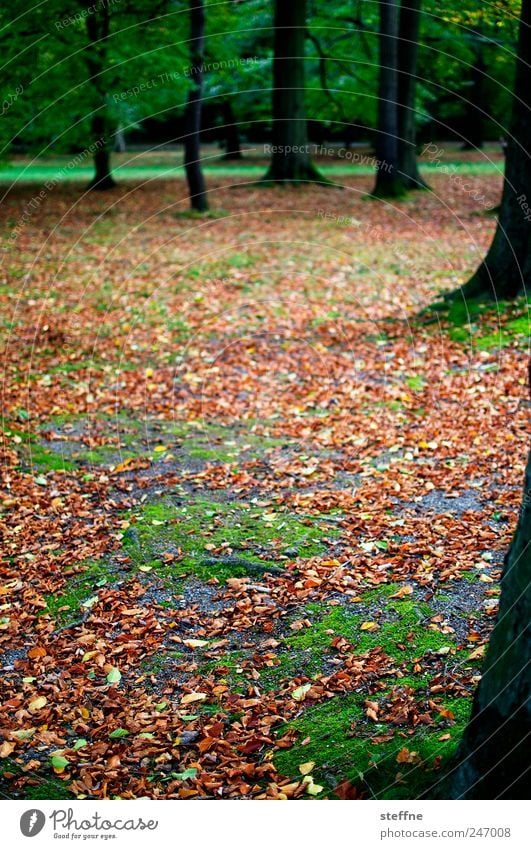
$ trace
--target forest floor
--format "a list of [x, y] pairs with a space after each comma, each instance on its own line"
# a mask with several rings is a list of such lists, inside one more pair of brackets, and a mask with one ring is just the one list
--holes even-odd
[[373, 179], [369, 175], [343, 177], [344, 189], [309, 187], [299, 190], [257, 189], [244, 178], [209, 177], [213, 214], [200, 220], [187, 214], [183, 183], [172, 180], [122, 185], [109, 194], [82, 196], [74, 183], [57, 186], [36, 205], [31, 184], [12, 189], [3, 205], [4, 253], [0, 293], [4, 355], [1, 509], [0, 666], [3, 680], [0, 710], [0, 777], [4, 796], [32, 798], [311, 798], [412, 798], [438, 795], [465, 723], [497, 608], [501, 565], [516, 520], [529, 435], [526, 380], [529, 322], [525, 303], [426, 308], [467, 278], [488, 246], [496, 220], [485, 211], [499, 201], [500, 177], [464, 171], [467, 185], [433, 169], [432, 188], [395, 206], [365, 200]]

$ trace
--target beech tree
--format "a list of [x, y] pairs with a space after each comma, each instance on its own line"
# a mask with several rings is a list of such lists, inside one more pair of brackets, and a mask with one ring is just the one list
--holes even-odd
[[375, 187], [372, 194], [376, 197], [401, 197], [406, 189], [426, 188], [426, 184], [418, 172], [416, 149], [415, 102], [416, 94], [416, 75], [421, 4], [421, 0], [380, 0], [378, 103], [376, 154], [378, 162]]
[[404, 187], [399, 175], [398, 142], [398, 113], [397, 109], [398, 93], [398, 43], [399, 21], [399, 0], [380, 0], [379, 61], [378, 96], [378, 116], [377, 137], [375, 149], [378, 162], [375, 186], [372, 193], [376, 197], [400, 197], [404, 192]]
[[189, 189], [191, 208], [199, 212], [204, 212], [208, 210], [208, 203], [204, 177], [201, 165], [200, 152], [200, 140], [203, 76], [202, 66], [204, 57], [204, 46], [205, 12], [203, 0], [190, 0], [190, 53], [191, 63], [190, 78], [192, 85], [188, 95], [185, 117], [184, 165]]
[[405, 189], [417, 189], [428, 188], [418, 169], [416, 146], [416, 81], [421, 9], [422, 0], [403, 0], [400, 8], [397, 56], [397, 104], [398, 154], [398, 171]]
[[503, 571], [499, 613], [489, 644], [481, 680], [475, 694], [471, 719], [465, 731], [458, 753], [458, 764], [452, 777], [451, 798], [481, 799], [488, 798], [524, 799], [528, 797], [529, 781], [531, 730], [531, 510], [531, 451], [528, 457], [522, 505], [518, 523]]
[[90, 7], [86, 19], [86, 26], [88, 45], [85, 54], [88, 73], [98, 102], [91, 120], [91, 128], [95, 147], [94, 158], [95, 174], [88, 187], [92, 190], [106, 190], [114, 188], [116, 184], [111, 173], [111, 152], [113, 145], [115, 127], [112, 126], [108, 110], [107, 95], [103, 77], [107, 64], [107, 42], [109, 38], [110, 30], [109, 0], [102, 0], [102, 2]]
[[275, 0], [274, 27], [273, 89], [272, 104], [273, 117], [272, 138], [272, 153], [270, 166], [262, 183], [297, 183], [311, 181], [326, 182], [312, 163], [309, 152], [305, 106], [305, 82], [304, 61], [306, 30], [306, 0]]
[[488, 299], [512, 299], [525, 289], [531, 278], [531, 153], [531, 91], [530, 78], [531, 56], [531, 0], [522, 0], [515, 77], [512, 116], [506, 153], [505, 176], [502, 198], [496, 231], [487, 255], [472, 277], [460, 290], [450, 293], [449, 297], [482, 297]]

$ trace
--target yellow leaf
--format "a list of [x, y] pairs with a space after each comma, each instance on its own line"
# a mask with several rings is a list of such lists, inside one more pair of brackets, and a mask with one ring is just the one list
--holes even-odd
[[44, 696], [40, 696], [35, 699], [29, 703], [28, 709], [32, 713], [38, 712], [47, 702], [47, 698]]
[[475, 659], [479, 658], [483, 656], [485, 652], [485, 645], [481, 645], [475, 649], [468, 655], [468, 659]]
[[293, 691], [292, 696], [294, 700], [299, 701], [303, 701], [307, 693], [311, 687], [311, 683], [307, 683], [300, 686]]
[[369, 631], [371, 632], [376, 630], [379, 629], [379, 625], [375, 622], [372, 622], [368, 621], [370, 622], [365, 622], [360, 625], [360, 630], [365, 631]]
[[323, 786], [318, 785], [314, 783], [310, 776], [307, 776], [305, 780], [306, 786], [306, 791], [309, 795], [316, 796], [324, 790]]
[[15, 748], [15, 744], [7, 741], [4, 741], [0, 747], [0, 758], [6, 758], [12, 753]]
[[87, 652], [83, 655], [82, 662], [85, 662], [89, 660], [100, 653], [96, 649], [95, 651], [91, 651]]
[[161, 453], [166, 451], [167, 450], [167, 446], [163, 445], [157, 445], [156, 447], [155, 445], [154, 451], [157, 453]]
[[194, 702], [203, 700], [207, 698], [207, 693], [194, 692], [184, 695], [181, 699], [181, 704], [186, 705]]
[[310, 761], [299, 765], [299, 772], [303, 775], [308, 775], [313, 769], [315, 765], [315, 761]]
[[401, 598], [405, 596], [413, 593], [413, 588], [407, 585], [403, 585], [393, 594], [388, 597], [393, 598]]

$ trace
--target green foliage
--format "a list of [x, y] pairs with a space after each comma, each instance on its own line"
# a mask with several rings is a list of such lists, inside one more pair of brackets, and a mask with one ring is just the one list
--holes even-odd
[[[160, 124], [179, 129], [190, 84], [188, 3], [162, 0], [154, 5], [146, 0], [134, 4], [105, 0], [90, 7], [79, 7], [54, 0], [36, 6], [26, 0], [17, 0], [0, 10], [0, 42], [2, 46], [4, 102], [0, 141], [4, 159], [21, 147], [42, 154], [53, 151], [69, 153], [77, 166], [90, 164], [91, 146], [95, 141], [93, 116], [102, 117], [107, 142], [111, 142], [118, 127], [126, 134]], [[518, 11], [516, 0], [486, 5], [478, 0], [446, 0], [443, 8], [431, 0], [424, 5], [420, 41], [417, 122], [420, 127], [431, 124], [437, 137], [446, 135], [446, 127], [466, 120], [473, 67], [478, 58], [488, 70], [483, 89], [491, 138], [503, 134], [510, 105]], [[314, 141], [334, 138], [343, 142], [370, 137], [376, 124], [378, 56], [378, 2], [367, 0], [362, 5], [309, 3], [306, 54], [306, 106]], [[264, 138], [271, 121], [272, 8], [265, 0], [247, 0], [244, 14], [238, 3], [207, 1], [204, 70], [204, 104], [216, 108], [217, 137], [223, 137], [227, 103], [243, 133]], [[109, 14], [108, 34], [94, 41], [88, 30], [88, 20], [95, 22], [101, 37], [105, 3]]]

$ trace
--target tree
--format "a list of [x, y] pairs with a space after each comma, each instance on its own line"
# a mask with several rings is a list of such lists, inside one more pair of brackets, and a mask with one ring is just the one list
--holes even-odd
[[306, 0], [275, 0], [274, 27], [273, 93], [272, 101], [273, 118], [271, 163], [262, 183], [298, 183], [312, 181], [326, 182], [312, 163], [309, 152], [305, 106], [305, 86], [304, 63], [306, 28]]
[[242, 158], [240, 139], [240, 135], [233, 108], [231, 98], [226, 98], [223, 102], [222, 107], [222, 111], [224, 123], [225, 141], [225, 150], [224, 159], [229, 160], [238, 160]]
[[470, 280], [460, 290], [450, 293], [447, 297], [482, 297], [488, 299], [512, 299], [522, 291], [531, 279], [531, 155], [531, 87], [529, 83], [529, 69], [531, 65], [531, 0], [523, 0], [520, 19], [511, 126], [507, 145], [504, 186], [497, 227], [487, 255]]
[[418, 170], [416, 150], [416, 80], [421, 7], [421, 0], [380, 0], [380, 13], [378, 101], [378, 129], [376, 146], [377, 166], [376, 184], [372, 194], [377, 197], [400, 197], [406, 190], [428, 188]]
[[523, 500], [518, 523], [504, 566], [499, 613], [490, 641], [481, 680], [475, 694], [471, 719], [465, 731], [458, 753], [458, 763], [452, 781], [451, 798], [489, 798], [527, 799], [529, 787], [531, 717], [531, 663], [531, 451], [528, 457]]
[[191, 208], [199, 212], [204, 212], [208, 210], [208, 203], [200, 156], [200, 140], [203, 75], [202, 67], [204, 50], [205, 13], [203, 0], [190, 0], [190, 53], [191, 61], [190, 78], [192, 85], [189, 92], [185, 115], [185, 137], [184, 164], [189, 189]]
[[397, 54], [397, 106], [398, 116], [397, 120], [398, 138], [398, 171], [405, 189], [419, 189], [428, 187], [418, 171], [416, 148], [416, 79], [421, 9], [422, 0], [402, 0], [400, 11]]
[[88, 40], [88, 46], [85, 54], [89, 77], [94, 89], [95, 96], [98, 102], [91, 121], [93, 144], [95, 148], [94, 157], [95, 174], [88, 187], [92, 190], [106, 190], [114, 188], [116, 184], [111, 174], [111, 167], [110, 162], [115, 128], [112, 126], [108, 110], [107, 94], [103, 80], [103, 75], [107, 66], [107, 45], [110, 29], [109, 0], [103, 1], [90, 7], [86, 18], [86, 28]]
[[378, 87], [378, 127], [376, 145], [377, 168], [376, 183], [372, 194], [376, 197], [399, 197], [404, 194], [404, 186], [399, 175], [398, 140], [398, 44], [399, 22], [399, 0], [380, 0], [379, 74]]

